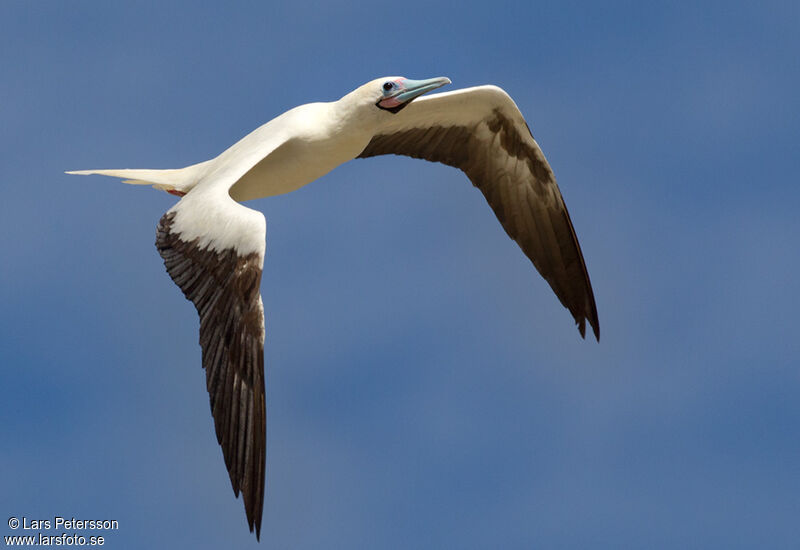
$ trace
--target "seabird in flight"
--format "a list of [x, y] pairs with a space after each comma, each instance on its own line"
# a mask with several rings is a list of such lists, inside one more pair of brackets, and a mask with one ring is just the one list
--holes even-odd
[[194, 304], [200, 317], [200, 345], [216, 433], [236, 497], [241, 491], [250, 530], [260, 537], [265, 478], [264, 314], [259, 290], [265, 249], [266, 224], [264, 215], [239, 203], [294, 191], [352, 159], [388, 154], [403, 155], [449, 165], [462, 170], [485, 197], [510, 238], [515, 240], [573, 317], [583, 337], [587, 320], [599, 341], [599, 323], [590, 281], [575, 231], [551, 169], [518, 108], [506, 92], [495, 86], [482, 86], [419, 97], [451, 81], [444, 77], [416, 81], [401, 77], [387, 77], [371, 81], [333, 102], [308, 104], [293, 108], [248, 134], [214, 159], [180, 169], [160, 170], [131, 169], [74, 171], [69, 174], [99, 174], [124, 178], [126, 183], [148, 184], [182, 198], [159, 220], [155, 244], [173, 281]]

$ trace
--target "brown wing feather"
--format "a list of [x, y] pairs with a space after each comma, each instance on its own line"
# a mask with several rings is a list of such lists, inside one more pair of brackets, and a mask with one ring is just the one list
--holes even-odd
[[550, 285], [561, 302], [572, 314], [581, 334], [585, 337], [585, 323], [587, 319], [599, 341], [599, 324], [593, 292], [581, 250], [566, 207], [549, 164], [527, 128], [527, 135], [521, 134], [517, 125], [498, 108], [477, 124], [468, 126], [444, 125], [407, 129], [392, 133], [376, 135], [358, 157], [362, 158], [385, 154], [397, 154], [438, 162], [461, 169], [483, 194], [507, 233], [520, 247]]
[[240, 257], [233, 248], [222, 252], [207, 248], [201, 251], [196, 242], [184, 242], [178, 233], [171, 231], [174, 213], [166, 213], [160, 221], [157, 230], [156, 246], [172, 279], [195, 306], [200, 318], [200, 346], [217, 438], [221, 447], [235, 495], [242, 493], [249, 527], [259, 538], [264, 496], [266, 427], [263, 346], [264, 342], [264, 319], [259, 289], [263, 259], [255, 253]]

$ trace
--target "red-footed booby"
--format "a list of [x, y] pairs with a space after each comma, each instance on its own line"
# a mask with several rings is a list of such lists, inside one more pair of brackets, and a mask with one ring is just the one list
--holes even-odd
[[266, 222], [264, 216], [239, 202], [291, 192], [309, 183], [351, 159], [394, 153], [441, 163], [461, 169], [486, 198], [509, 237], [515, 240], [574, 318], [582, 337], [587, 320], [599, 341], [599, 323], [590, 281], [575, 231], [551, 169], [515, 103], [500, 87], [482, 86], [419, 97], [451, 81], [444, 77], [416, 81], [397, 76], [372, 80], [335, 102], [306, 104], [290, 110], [253, 131], [216, 158], [184, 168], [169, 170], [143, 170], [135, 169], [74, 171], [69, 174], [99, 174], [124, 178], [126, 183], [149, 184], [182, 198], [159, 220], [155, 244], [173, 281], [194, 304], [200, 317], [200, 345], [216, 432], [236, 497], [242, 492], [249, 527], [260, 538], [265, 476], [264, 314], [259, 290], [265, 249]]

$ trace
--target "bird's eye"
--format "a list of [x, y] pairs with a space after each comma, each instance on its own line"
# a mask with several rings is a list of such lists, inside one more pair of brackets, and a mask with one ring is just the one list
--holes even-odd
[[394, 88], [394, 83], [389, 81], [388, 81], [383, 84], [383, 88], [385, 91], [389, 91]]

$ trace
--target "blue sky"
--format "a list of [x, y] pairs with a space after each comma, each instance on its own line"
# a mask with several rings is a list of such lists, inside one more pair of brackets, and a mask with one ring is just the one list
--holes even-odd
[[581, 340], [568, 313], [499, 225], [477, 190], [455, 169], [399, 157], [354, 161], [291, 195], [248, 203], [267, 217], [267, 249], [262, 288], [267, 317], [268, 478], [261, 548], [795, 548], [800, 537], [800, 343], [796, 331], [799, 216], [800, 71], [797, 3], [472, 2], [454, 3], [218, 3], [3, 2], [0, 6], [0, 255], [0, 416], [0, 484], [2, 516], [116, 518], [121, 529], [107, 533], [108, 548], [255, 547], [240, 500], [234, 500], [215, 438], [199, 358], [196, 313], [167, 276], [153, 244], [156, 223], [175, 197], [108, 179], [69, 177], [63, 170], [91, 168], [172, 168], [211, 158], [254, 128], [298, 103], [336, 99], [367, 80], [391, 73], [418, 78], [447, 75], [455, 88], [494, 82], [513, 95], [553, 167], [581, 242], [597, 300], [603, 340]]

